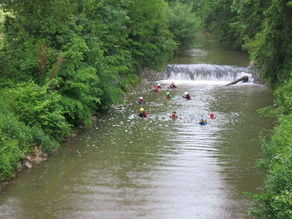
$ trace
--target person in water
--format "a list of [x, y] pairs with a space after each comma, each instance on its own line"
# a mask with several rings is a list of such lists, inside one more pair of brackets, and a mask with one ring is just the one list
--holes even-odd
[[183, 98], [186, 98], [187, 100], [191, 100], [191, 97], [189, 93], [187, 92], [185, 92]]
[[144, 101], [143, 97], [139, 97], [139, 102], [138, 100], [139, 104], [146, 104], [145, 99]]
[[142, 118], [143, 117], [147, 117], [148, 116], [148, 112], [143, 109], [145, 108], [140, 108], [140, 112], [139, 112], [138, 116]]
[[168, 88], [175, 89], [173, 88], [177, 88], [177, 87], [174, 83], [173, 81], [171, 84], [171, 85], [168, 86]]
[[215, 113], [210, 113], [210, 119], [216, 119], [216, 118], [214, 114]]
[[160, 92], [161, 86], [162, 85], [158, 84], [154, 86], [154, 90], [153, 91], [157, 93]]
[[170, 92], [166, 92], [166, 99], [170, 100], [174, 97], [173, 96]]
[[172, 116], [168, 116], [174, 120], [178, 118], [176, 111], [173, 111], [171, 115]]
[[199, 122], [200, 125], [206, 125], [207, 124], [207, 120], [202, 118], [201, 118]]

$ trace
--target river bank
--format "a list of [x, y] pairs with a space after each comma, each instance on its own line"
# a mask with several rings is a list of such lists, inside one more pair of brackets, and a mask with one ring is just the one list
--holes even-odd
[[[30, 153], [26, 153], [17, 164], [14, 165], [19, 166], [18, 169], [13, 172], [13, 176], [14, 175], [11, 179], [0, 182], [0, 193], [2, 189], [3, 189], [7, 186], [24, 170], [30, 169], [36, 166], [37, 165], [42, 165], [42, 162], [47, 161], [45, 160], [50, 159], [50, 155], [51, 155], [57, 152], [60, 148], [50, 153], [46, 153], [42, 151], [41, 147], [33, 145], [28, 147], [32, 149]], [[164, 76], [165, 71], [165, 67], [163, 71], [157, 71], [148, 67], [144, 67], [141, 71], [141, 81], [151, 81], [162, 80]], [[61, 142], [61, 145], [68, 141], [70, 141], [71, 138], [75, 138], [82, 130], [86, 128], [86, 125], [82, 127], [77, 127], [72, 130], [70, 135], [66, 139]], [[98, 117], [102, 116], [102, 113], [95, 112], [91, 117], [91, 121], [94, 122], [96, 121]], [[135, 86], [138, 86], [138, 84], [134, 84], [134, 85], [129, 88], [131, 89], [135, 89]]]
[[[5, 181], [0, 182], [0, 192], [12, 182], [12, 181], [17, 180], [18, 175], [22, 173], [23, 171], [31, 169], [38, 165], [42, 165], [42, 163], [48, 160], [52, 154], [56, 153], [58, 151], [56, 150], [51, 153], [47, 153], [43, 152], [40, 146], [32, 146], [29, 148], [33, 148], [33, 152], [25, 154], [24, 158], [21, 159], [18, 164], [19, 168], [15, 171], [13, 173], [14, 177], [8, 180], [3, 180]], [[72, 138], [76, 137], [76, 136], [83, 130], [79, 128], [76, 128], [68, 138], [61, 143], [61, 144], [65, 144], [64, 143]], [[93, 116], [93, 120], [97, 117]]]
[[291, 167], [292, 163], [292, 117], [292, 102], [290, 97], [292, 96], [292, 80], [289, 81], [272, 92], [275, 96], [274, 104], [261, 110], [261, 113], [267, 117], [273, 117], [277, 119], [276, 124], [271, 134], [262, 139], [262, 148], [264, 156], [261, 162], [261, 166], [267, 170], [265, 184], [263, 187], [263, 192], [259, 194], [255, 193], [251, 194], [254, 200], [253, 205], [254, 209], [250, 211], [251, 215], [261, 218], [264, 216], [268, 216], [278, 218], [291, 218], [292, 214], [291, 209], [292, 197], [291, 193], [292, 189], [291, 181], [292, 181]]

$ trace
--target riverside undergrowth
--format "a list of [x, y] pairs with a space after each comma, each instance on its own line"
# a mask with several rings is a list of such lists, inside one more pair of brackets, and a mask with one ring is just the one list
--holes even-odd
[[263, 189], [263, 193], [259, 194], [251, 194], [255, 201], [253, 205], [256, 208], [249, 213], [252, 215], [261, 218], [292, 218], [292, 79], [282, 86], [275, 90], [276, 100], [275, 100], [277, 107], [272, 109], [265, 110], [269, 114], [278, 117], [278, 123], [274, 129], [273, 134], [270, 138], [264, 140], [262, 146], [264, 154], [264, 158], [261, 162], [268, 172], [265, 186]]

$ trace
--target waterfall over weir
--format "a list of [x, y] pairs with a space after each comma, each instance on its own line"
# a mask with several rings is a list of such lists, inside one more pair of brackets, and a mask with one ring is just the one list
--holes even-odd
[[190, 64], [186, 65], [182, 64], [172, 64], [167, 66], [165, 76], [165, 80], [176, 80], [209, 81], [224, 81], [228, 82], [233, 81], [245, 75], [249, 75], [247, 67], [243, 67], [224, 65], [201, 64]]

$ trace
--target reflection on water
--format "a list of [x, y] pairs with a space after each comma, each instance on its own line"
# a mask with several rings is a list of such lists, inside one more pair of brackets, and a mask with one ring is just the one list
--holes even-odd
[[247, 54], [226, 48], [222, 48], [217, 41], [216, 37], [212, 35], [200, 34], [197, 38], [196, 42], [192, 48], [186, 51], [184, 51], [178, 56], [171, 60], [170, 64], [199, 64], [203, 63], [208, 64], [227, 65], [248, 66], [249, 63], [248, 54]]

